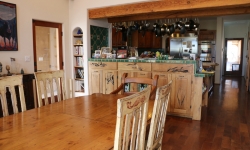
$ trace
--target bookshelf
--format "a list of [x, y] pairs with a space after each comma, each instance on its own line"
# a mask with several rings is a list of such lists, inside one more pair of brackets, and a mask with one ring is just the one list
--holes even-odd
[[83, 66], [84, 62], [83, 55], [84, 57], [83, 42], [83, 38], [82, 29], [78, 27], [73, 30], [73, 53], [74, 67], [73, 73], [74, 71], [75, 87], [75, 92], [85, 93], [84, 78], [84, 68]]

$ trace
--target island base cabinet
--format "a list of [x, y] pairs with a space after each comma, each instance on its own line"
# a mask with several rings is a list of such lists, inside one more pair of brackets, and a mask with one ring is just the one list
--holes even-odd
[[179, 116], [192, 117], [191, 114], [191, 84], [192, 80], [191, 79], [191, 75], [187, 74], [172, 74], [172, 88], [170, 104], [170, 114], [178, 114]]
[[100, 70], [90, 70], [89, 75], [89, 90], [90, 94], [97, 93], [102, 93], [103, 90], [102, 89], [103, 86], [102, 85], [103, 82], [102, 81], [103, 77], [102, 79], [102, 72], [104, 71]]
[[103, 94], [109, 94], [116, 89], [117, 89], [118, 86], [117, 85], [118, 71], [116, 70], [103, 70]]

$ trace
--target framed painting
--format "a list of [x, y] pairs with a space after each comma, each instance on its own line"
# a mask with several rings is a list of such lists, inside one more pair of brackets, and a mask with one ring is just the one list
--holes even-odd
[[0, 1], [0, 51], [17, 51], [18, 49], [17, 31], [17, 27], [16, 10], [16, 4], [8, 3]]

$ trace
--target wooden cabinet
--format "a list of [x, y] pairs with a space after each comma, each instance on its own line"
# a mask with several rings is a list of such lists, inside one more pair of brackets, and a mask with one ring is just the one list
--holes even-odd
[[198, 40], [201, 41], [215, 41], [216, 39], [216, 30], [200, 30], [198, 37]]
[[[117, 63], [115, 62], [89, 62], [89, 94], [98, 93], [102, 93], [107, 94], [111, 92], [109, 91], [112, 91], [117, 88]], [[113, 83], [115, 84], [112, 84]]]
[[118, 85], [117, 87], [118, 81], [117, 82], [118, 76], [118, 71], [116, 70], [103, 70], [102, 76], [103, 74], [103, 80], [102, 78], [103, 82], [102, 81], [103, 85], [103, 92], [101, 93], [105, 94], [109, 94], [116, 89], [117, 89]]
[[[194, 64], [163, 63], [159, 63], [125, 62], [107, 62], [93, 61], [89, 61], [89, 88], [90, 94], [95, 93], [101, 93], [108, 94], [117, 88], [121, 83], [121, 78], [124, 73], [128, 73], [128, 77], [146, 77], [151, 78], [155, 76], [155, 75], [159, 75], [158, 86], [162, 86], [168, 84], [172, 79], [172, 88], [170, 101], [168, 107], [168, 114], [173, 115], [186, 117], [191, 118], [195, 120], [200, 120], [200, 116], [201, 110], [200, 106], [202, 98], [201, 87], [202, 89], [202, 82], [197, 82], [195, 86], [192, 81], [194, 78]], [[145, 86], [143, 85], [129, 84], [125, 86], [127, 91], [138, 91], [142, 90]], [[154, 95], [150, 98], [154, 99]]]
[[156, 37], [155, 34], [153, 34], [152, 39], [152, 48], [162, 48], [162, 37], [160, 36], [161, 37]]
[[126, 41], [123, 41], [122, 38], [122, 32], [118, 31], [117, 33], [115, 28], [112, 28], [112, 47], [125, 46], [126, 45]]
[[170, 104], [170, 111], [171, 113], [186, 116], [190, 116], [191, 118], [191, 93], [192, 87], [191, 82], [191, 75], [189, 74], [172, 74], [172, 88]]
[[138, 31], [134, 31], [132, 34], [132, 47], [145, 48], [151, 48], [152, 46], [152, 32], [150, 31], [145, 31], [145, 35], [143, 37], [143, 33]]
[[102, 93], [103, 89], [102, 91], [102, 86], [103, 82], [102, 81], [102, 72], [104, 71], [100, 70], [90, 70], [89, 75], [89, 82], [90, 80], [89, 87], [90, 87], [89, 90], [90, 94], [97, 93]]

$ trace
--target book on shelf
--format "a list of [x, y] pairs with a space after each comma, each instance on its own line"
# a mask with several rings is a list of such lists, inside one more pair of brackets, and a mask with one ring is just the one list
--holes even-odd
[[78, 55], [83, 55], [83, 46], [75, 46], [75, 54]]
[[79, 80], [75, 82], [75, 91], [84, 91], [84, 81], [81, 81]]
[[83, 66], [83, 58], [81, 57], [77, 57], [76, 60], [76, 66]]
[[83, 71], [82, 70], [84, 69], [77, 69], [78, 71], [79, 76], [83, 79], [84, 79]]

